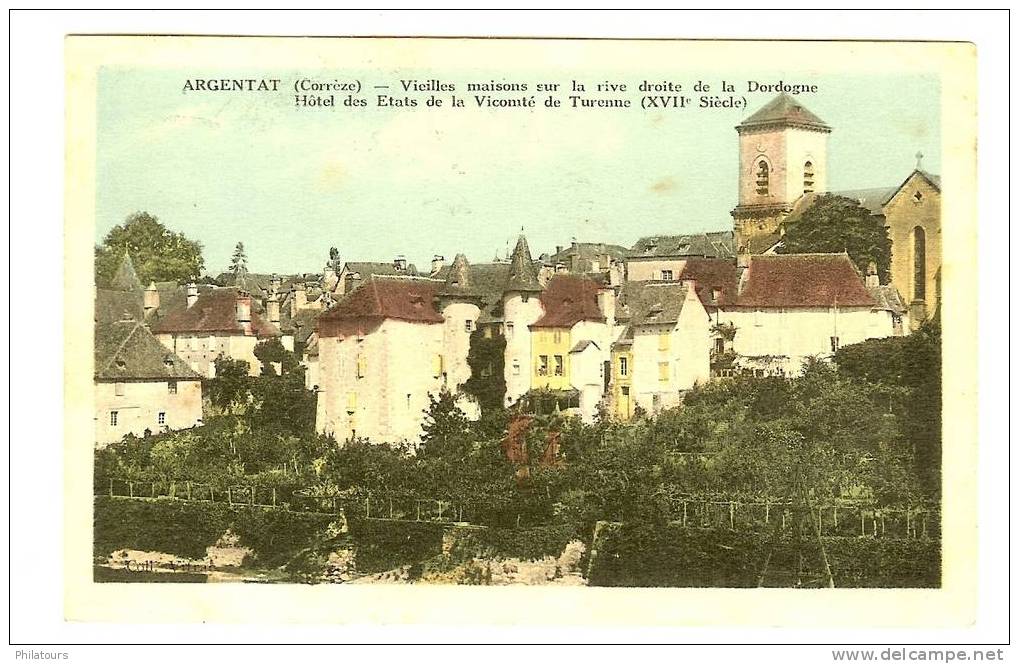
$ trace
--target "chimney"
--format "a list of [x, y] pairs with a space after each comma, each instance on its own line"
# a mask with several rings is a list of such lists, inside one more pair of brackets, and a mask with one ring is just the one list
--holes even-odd
[[159, 308], [160, 298], [159, 293], [155, 286], [154, 282], [150, 282], [150, 284], [143, 294], [143, 302], [144, 312], [147, 317], [153, 312]]
[[244, 329], [245, 333], [250, 332], [251, 326], [251, 309], [252, 299], [249, 292], [242, 290], [238, 290], [236, 301], [236, 322]]
[[186, 301], [187, 309], [194, 305], [198, 298], [199, 291], [196, 283], [192, 282], [187, 284], [186, 289]]
[[444, 256], [435, 254], [431, 262], [431, 274], [435, 274], [444, 267]]
[[716, 304], [720, 303], [722, 295], [722, 290], [719, 288], [713, 288], [711, 294], [711, 301]]
[[298, 283], [293, 285], [293, 292], [291, 316], [296, 316], [298, 311], [307, 307], [307, 298], [306, 287], [304, 283]]
[[279, 297], [273, 292], [265, 301], [267, 317], [270, 323], [278, 327], [280, 326], [281, 312]]
[[269, 285], [269, 290], [270, 294], [274, 295], [278, 293], [280, 289], [282, 284], [282, 280], [278, 274], [272, 274], [270, 278]]
[[407, 262], [406, 258], [402, 255], [398, 255], [394, 260], [393, 265], [396, 270], [401, 272], [406, 270], [407, 266]]
[[561, 245], [556, 245], [556, 249], [555, 253], [558, 254], [562, 253], [563, 249], [563, 246]]
[[880, 282], [878, 274], [876, 263], [870, 262], [868, 265], [865, 281], [865, 285], [869, 288], [880, 286]]

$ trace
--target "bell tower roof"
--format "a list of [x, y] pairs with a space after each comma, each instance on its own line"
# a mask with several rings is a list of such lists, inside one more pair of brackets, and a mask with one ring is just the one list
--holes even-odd
[[787, 93], [781, 93], [737, 126], [737, 131], [741, 132], [746, 129], [772, 127], [803, 127], [827, 132], [831, 132], [831, 127], [804, 106], [795, 98]]

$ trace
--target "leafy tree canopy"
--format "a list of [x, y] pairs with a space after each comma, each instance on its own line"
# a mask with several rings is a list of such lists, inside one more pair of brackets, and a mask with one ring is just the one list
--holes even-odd
[[882, 283], [888, 283], [890, 275], [891, 243], [882, 220], [852, 199], [831, 194], [824, 194], [815, 200], [795, 223], [788, 226], [778, 252], [787, 254], [804, 253], [838, 253], [846, 251], [860, 272], [865, 275], [870, 263], [875, 263]]
[[139, 279], [144, 286], [153, 281], [171, 281], [186, 282], [196, 280], [204, 266], [201, 243], [186, 238], [183, 234], [170, 231], [155, 217], [146, 212], [138, 212], [129, 216], [123, 224], [116, 226], [107, 233], [101, 244], [95, 247], [95, 262], [96, 282], [100, 287], [109, 285], [126, 251], [129, 252]]

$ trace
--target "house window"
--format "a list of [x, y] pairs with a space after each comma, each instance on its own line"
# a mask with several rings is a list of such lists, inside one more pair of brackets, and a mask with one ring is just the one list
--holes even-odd
[[913, 236], [914, 280], [914, 291], [913, 295], [915, 300], [925, 300], [926, 296], [926, 241], [924, 229], [918, 226], [914, 229]]
[[514, 324], [512, 323], [506, 323], [506, 334], [507, 338], [512, 338], [514, 333]]
[[406, 409], [409, 411], [411, 408], [411, 401], [412, 395], [410, 394], [406, 394]]
[[628, 375], [628, 361], [626, 357], [619, 357], [619, 376], [624, 377]]
[[811, 160], [804, 163], [803, 184], [803, 193], [806, 194], [814, 191], [814, 168]]
[[157, 416], [157, 424], [161, 426], [165, 425], [166, 423], [166, 413], [164, 412], [159, 412]]
[[919, 191], [916, 191], [912, 197], [915, 204], [917, 204], [921, 203], [923, 198], [923, 194]]
[[839, 337], [837, 336], [830, 337], [830, 342], [831, 352], [834, 353], [838, 350], [839, 346]]
[[538, 359], [537, 375], [542, 376], [548, 375], [548, 355], [540, 355]]
[[562, 355], [554, 355], [554, 376], [564, 376], [564, 359]]
[[481, 370], [481, 377], [488, 377], [492, 376], [493, 372], [493, 368], [491, 363], [486, 364]]
[[664, 382], [669, 381], [669, 362], [659, 362], [658, 367], [659, 381]]
[[115, 396], [124, 396], [125, 387], [123, 382], [115, 382]]
[[717, 338], [713, 341], [715, 341], [715, 353], [720, 354], [724, 353], [724, 345], [725, 343], [723, 338]]
[[466, 319], [464, 323], [464, 327], [465, 331], [469, 333], [473, 331], [474, 327], [474, 323], [471, 319]]
[[364, 378], [366, 374], [366, 359], [364, 355], [358, 355], [356, 359], [356, 377], [359, 379]]
[[118, 426], [118, 411], [110, 411], [110, 425], [114, 427]]
[[435, 354], [433, 357], [433, 377], [438, 378], [443, 374], [444, 365], [443, 356], [440, 354]]
[[661, 275], [661, 280], [665, 281], [669, 281], [673, 280], [673, 270], [662, 270]]
[[758, 164], [756, 180], [757, 189], [756, 190], [759, 195], [768, 195], [769, 191], [769, 168], [767, 162], [762, 159]]
[[553, 333], [553, 340], [555, 344], [561, 343], [561, 331], [556, 329]]
[[659, 351], [665, 351], [669, 350], [670, 344], [670, 331], [664, 331], [659, 333], [658, 338], [658, 347]]
[[762, 311], [759, 309], [755, 309], [753, 313], [753, 324], [756, 326], [762, 326]]
[[357, 408], [357, 392], [348, 392], [347, 397], [347, 411], [349, 415], [355, 412]]
[[513, 360], [512, 365], [512, 375], [516, 376], [520, 376], [520, 366], [518, 360]]
[[491, 339], [493, 335], [491, 326], [486, 326], [484, 329], [484, 337], [487, 339]]
[[177, 394], [177, 381], [169, 381], [167, 384], [168, 394]]

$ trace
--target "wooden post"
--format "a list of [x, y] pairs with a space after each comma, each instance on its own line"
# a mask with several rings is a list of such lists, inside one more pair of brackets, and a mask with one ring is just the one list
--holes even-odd
[[925, 539], [927, 536], [927, 518], [926, 511], [923, 516], [923, 520], [922, 535]]
[[366, 508], [366, 519], [370, 517], [370, 509], [369, 498], [366, 494], [365, 502]]
[[214, 489], [212, 485], [209, 486], [210, 496], [210, 502], [214, 502], [215, 501], [214, 496]]
[[770, 520], [770, 504], [767, 500], [765, 503], [765, 525], [769, 524]]
[[687, 527], [687, 502], [683, 500], [683, 519], [682, 523], [683, 527]]
[[786, 511], [784, 508], [782, 512], [782, 517], [781, 526], [782, 530], [785, 530], [786, 526]]
[[734, 521], [735, 503], [731, 501], [729, 503], [729, 511], [730, 529], [734, 531]]
[[860, 511], [861, 523], [861, 536], [866, 536], [865, 521], [865, 512], [861, 507]]
[[906, 539], [910, 538], [910, 511], [908, 507], [906, 510]]
[[112, 477], [109, 481], [109, 494], [112, 498], [114, 494], [113, 480]]
[[419, 521], [421, 520], [421, 501], [417, 499], [416, 503], [417, 511], [417, 515], [416, 520]]
[[272, 489], [272, 504], [275, 508], [277, 500], [276, 495], [276, 489], [274, 486]]
[[393, 519], [394, 516], [393, 501], [392, 497], [390, 497], [389, 502], [389, 506], [390, 508], [389, 513], [390, 517], [388, 518]]
[[133, 481], [128, 481], [129, 487], [129, 497], [133, 498]]
[[186, 487], [187, 491], [187, 499], [190, 501], [192, 498], [192, 485], [190, 479], [187, 483]]
[[834, 525], [836, 532], [838, 529], [838, 507], [836, 504], [833, 509], [833, 515]]
[[230, 486], [229, 488], [228, 486], [227, 491], [228, 504], [232, 505], [232, 494]]

